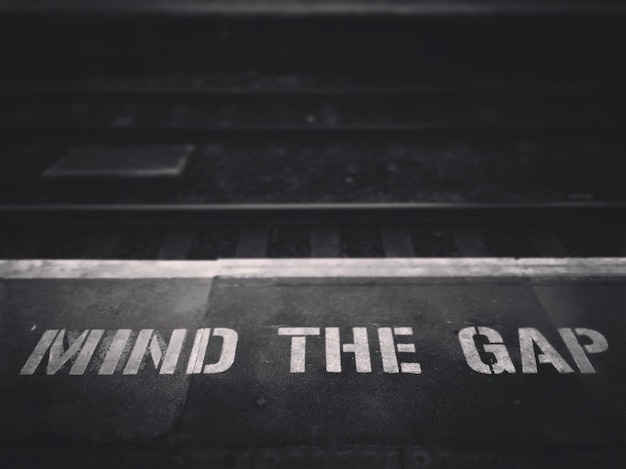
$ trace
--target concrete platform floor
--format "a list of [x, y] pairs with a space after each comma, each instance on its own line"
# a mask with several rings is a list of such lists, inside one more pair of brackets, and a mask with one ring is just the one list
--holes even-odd
[[481, 259], [273, 260], [189, 262], [49, 261], [0, 261], [0, 437], [0, 457], [9, 467], [75, 465], [179, 467], [300, 467], [383, 467], [467, 467], [473, 463], [488, 467], [570, 467], [572, 459], [616, 468], [625, 462], [626, 424], [625, 333], [626, 259]]

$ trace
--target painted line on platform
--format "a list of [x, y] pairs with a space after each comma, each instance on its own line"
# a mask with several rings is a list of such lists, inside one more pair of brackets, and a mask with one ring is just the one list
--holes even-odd
[[537, 258], [515, 259], [511, 258], [409, 259], [234, 259], [211, 261], [128, 261], [96, 260], [0, 260], [0, 278], [8, 279], [83, 278], [203, 278], [226, 277], [244, 278], [327, 277], [331, 278], [352, 277], [391, 278], [424, 277], [626, 277], [626, 258]]
[[436, 15], [471, 15], [583, 13], [624, 13], [624, 6], [608, 2], [595, 3], [590, 1], [572, 5], [562, 1], [546, 1], [540, 4], [529, 5], [528, 2], [478, 2], [474, 1], [442, 2], [382, 2], [338, 1], [296, 2], [292, 1], [254, 2], [212, 1], [212, 2], [166, 0], [158, 2], [125, 2], [115, 1], [90, 3], [73, 0], [66, 0], [62, 2], [30, 1], [5, 0], [0, 7], [0, 12], [25, 13], [49, 12], [80, 13], [89, 15], [106, 13], [129, 14], [144, 13], [182, 15], [252, 16], [256, 15], [271, 16], [345, 15], [350, 16], [393, 15], [427, 16]]

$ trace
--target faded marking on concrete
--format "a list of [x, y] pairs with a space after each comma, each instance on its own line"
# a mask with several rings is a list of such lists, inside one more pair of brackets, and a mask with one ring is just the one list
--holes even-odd
[[[70, 371], [70, 375], [83, 375], [104, 333], [104, 330], [97, 329], [99, 330], [91, 330], [88, 335], [86, 340], [75, 362]], [[57, 336], [60, 337], [61, 333]]]
[[203, 360], [205, 355], [209, 340], [210, 328], [202, 328], [197, 331], [191, 353], [187, 368], [187, 374], [200, 374], [202, 371]]
[[306, 342], [306, 336], [314, 335], [320, 335], [320, 328], [302, 327], [293, 328], [291, 327], [278, 327], [278, 335], [285, 336], [291, 336], [290, 373], [305, 373]]
[[216, 363], [205, 365], [203, 370], [205, 374], [221, 373], [228, 370], [234, 362], [235, 358], [238, 340], [238, 333], [232, 329], [224, 328], [216, 328], [212, 331], [214, 336], [218, 336], [223, 338], [223, 344], [220, 356]]
[[[45, 331], [21, 370], [22, 375], [33, 375], [48, 355], [46, 374], [53, 375], [66, 366], [70, 368], [69, 375], [83, 375], [99, 346], [98, 357], [105, 356], [98, 370], [98, 375], [113, 375], [125, 356], [125, 351], [134, 333], [128, 329], [106, 331], [99, 329], [79, 331], [55, 330]], [[367, 327], [351, 327], [342, 334], [352, 333], [353, 342], [342, 342], [341, 327], [324, 327], [325, 370], [330, 373], [343, 373], [342, 354], [353, 353], [356, 373], [372, 373], [372, 356], [381, 358], [383, 373], [422, 374], [421, 364], [416, 362], [399, 362], [397, 354], [416, 354], [415, 342], [396, 343], [395, 331], [399, 331], [403, 340], [413, 333], [413, 327], [375, 327], [380, 354], [371, 350]], [[155, 370], [164, 375], [175, 374], [188, 333], [188, 329], [173, 329], [167, 343], [160, 332], [152, 329], [140, 329], [136, 335], [122, 373], [126, 375], [136, 375], [142, 370], [149, 356]], [[473, 326], [461, 329], [458, 333], [458, 342], [469, 369], [482, 374], [517, 373], [501, 334], [490, 327]], [[187, 374], [209, 374], [222, 373], [230, 369], [235, 362], [238, 343], [238, 332], [229, 328], [203, 328], [195, 331], [193, 345], [185, 368]], [[525, 327], [518, 330], [522, 374], [537, 374], [539, 364], [550, 364], [560, 373], [574, 373], [573, 369], [538, 329]], [[608, 351], [608, 342], [600, 332], [585, 328], [560, 328], [559, 333], [581, 373], [590, 374], [596, 372], [587, 355]], [[306, 337], [320, 335], [322, 328], [308, 327], [277, 327], [277, 335], [290, 337], [289, 373], [304, 373], [306, 369]], [[222, 338], [219, 358], [213, 363], [205, 363], [208, 343], [211, 335]], [[577, 337], [584, 337], [586, 344], [582, 344]], [[105, 336], [112, 340], [100, 340]]]
[[[173, 331], [160, 370], [160, 374], [173, 374], [175, 370], [183, 345], [187, 333], [186, 329], [177, 329]], [[153, 342], [154, 344], [154, 337]]]
[[378, 334], [383, 370], [386, 373], [396, 373], [419, 374], [421, 373], [421, 365], [418, 363], [398, 363], [396, 351], [400, 353], [416, 353], [415, 345], [411, 343], [402, 343], [396, 344], [394, 335], [407, 336], [413, 335], [413, 331], [411, 327], [382, 327], [378, 329]]
[[20, 372], [21, 375], [32, 375], [36, 370], [42, 361], [47, 351], [49, 353], [46, 370], [47, 375], [53, 375], [58, 371], [76, 355], [78, 355], [70, 371], [70, 375], [82, 375], [84, 372], [104, 332], [103, 330], [87, 330], [83, 332], [70, 343], [66, 351], [64, 344], [66, 336], [66, 330], [46, 330], [40, 340]]
[[[466, 361], [470, 368], [480, 373], [487, 374], [515, 373], [516, 371], [501, 335], [493, 329], [488, 327], [468, 327], [459, 331], [458, 336]], [[477, 335], [482, 335], [488, 339], [489, 343], [483, 346], [485, 352], [492, 353], [495, 358], [495, 362], [490, 365], [483, 362], [480, 356], [475, 340]]]
[[[559, 328], [559, 332], [581, 373], [588, 374], [592, 374], [597, 372], [586, 355], [592, 353], [600, 353], [608, 350], [608, 342], [604, 336], [597, 331], [585, 328], [577, 328], [573, 330], [568, 328]], [[591, 340], [590, 344], [581, 345], [575, 335], [586, 337]]]
[[378, 333], [383, 369], [384, 373], [399, 373], [399, 365], [397, 359], [392, 331], [391, 327], [385, 327], [381, 328], [378, 328]]
[[130, 337], [132, 331], [129, 329], [121, 329], [115, 332], [112, 342], [107, 352], [100, 368], [98, 374], [103, 375], [112, 375], [115, 371], [120, 360], [125, 347]]
[[[45, 330], [20, 372], [21, 375], [33, 375], [44, 361], [47, 355], [46, 374], [53, 375], [66, 366], [71, 366], [69, 375], [84, 375], [96, 351], [100, 347], [98, 356], [105, 356], [96, 373], [103, 376], [114, 375], [120, 362], [126, 359], [125, 351], [134, 333], [129, 329], [121, 329], [113, 331], [106, 331], [99, 329], [79, 331], [54, 330]], [[143, 368], [149, 356], [154, 368], [162, 375], [171, 375], [176, 371], [187, 335], [187, 329], [176, 329], [172, 331], [168, 343], [164, 340], [160, 332], [152, 329], [141, 329], [137, 334], [122, 372], [123, 375], [137, 375]], [[212, 335], [223, 338], [219, 359], [214, 363], [204, 364], [206, 351], [211, 329], [200, 329], [196, 331], [193, 346], [186, 369], [188, 374], [212, 374], [225, 372], [234, 364], [238, 341], [238, 334], [235, 330], [227, 328], [215, 328]], [[109, 342], [100, 340], [106, 335], [113, 338]]]
[[354, 354], [357, 373], [370, 373], [372, 370], [369, 343], [366, 327], [352, 327], [353, 337], [353, 342], [341, 344], [339, 328], [335, 327], [326, 327], [325, 332], [326, 360], [326, 371], [334, 373], [338, 373], [342, 371], [341, 356], [341, 352]]
[[[522, 373], [537, 373], [537, 363], [552, 364], [559, 373], [573, 373], [574, 371], [563, 358], [541, 333], [536, 328], [519, 328], [520, 353], [522, 361]], [[541, 353], [535, 354], [535, 346], [539, 349]]]
[[21, 375], [31, 375], [35, 372], [42, 360], [45, 354], [50, 348], [54, 339], [58, 335], [58, 330], [46, 330], [43, 335], [20, 372]]

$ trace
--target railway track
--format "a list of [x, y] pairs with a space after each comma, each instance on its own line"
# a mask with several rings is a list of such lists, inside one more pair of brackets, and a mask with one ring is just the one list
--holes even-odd
[[499, 90], [469, 89], [427, 89], [422, 91], [404, 90], [404, 91], [350, 89], [258, 92], [250, 89], [237, 91], [227, 89], [208, 92], [192, 90], [140, 92], [128, 91], [58, 92], [33, 92], [14, 93], [7, 89], [2, 94], [6, 128], [35, 127], [49, 127], [57, 129], [73, 125], [84, 127], [120, 127], [119, 114], [133, 112], [126, 127], [165, 126], [201, 130], [250, 128], [286, 130], [306, 125], [310, 128], [324, 127], [329, 129], [362, 128], [367, 131], [378, 126], [382, 129], [399, 130], [467, 127], [470, 131], [482, 127], [507, 127], [534, 128], [573, 125], [604, 125], [608, 127], [623, 125], [623, 115], [619, 111], [623, 108], [624, 96], [620, 88], [588, 89], [516, 89]]
[[[421, 85], [412, 87], [304, 85], [295, 78], [295, 87], [257, 86], [250, 82], [240, 87], [168, 84], [158, 77], [143, 86], [108, 79], [69, 86], [33, 86], [0, 88], [0, 96], [7, 104], [2, 122], [5, 147], [23, 156], [5, 161], [8, 171], [0, 217], [14, 228], [4, 236], [2, 253], [6, 258], [195, 259], [288, 257], [590, 257], [621, 256], [625, 251], [620, 221], [626, 208], [620, 192], [613, 193], [613, 202], [571, 202], [562, 194], [529, 202], [498, 203], [497, 194], [487, 203], [465, 195], [462, 202], [414, 202], [429, 197], [415, 191], [450, 179], [449, 165], [439, 161], [456, 152], [457, 168], [473, 171], [474, 161], [493, 155], [491, 166], [504, 157], [516, 164], [525, 160], [517, 182], [503, 180], [503, 194], [526, 190], [530, 179], [541, 179], [542, 166], [553, 172], [542, 181], [552, 189], [560, 183], [559, 172], [580, 172], [578, 186], [567, 188], [593, 200], [612, 184], [613, 174], [596, 175], [585, 166], [589, 162], [606, 172], [622, 146], [620, 135], [624, 128], [622, 88], [609, 84], [566, 84], [499, 82], [489, 85], [476, 81], [460, 85]], [[140, 147], [155, 144], [183, 143], [195, 148], [188, 168], [178, 180], [151, 184], [82, 180], [43, 181], [44, 169], [70, 150], [87, 145]], [[355, 180], [370, 186], [384, 180], [388, 168], [394, 175], [415, 172], [406, 182], [393, 175], [377, 189], [386, 197], [371, 204], [379, 195], [360, 192]], [[284, 184], [280, 177], [312, 173], [317, 163], [321, 169], [315, 183], [301, 179]], [[334, 179], [344, 186], [326, 203], [310, 203], [332, 194]], [[307, 203], [296, 204], [299, 183]], [[421, 174], [435, 174], [434, 181], [420, 181]], [[250, 174], [245, 170], [250, 161], [260, 162]], [[218, 186], [232, 185], [214, 193], [207, 180]], [[481, 180], [468, 181], [465, 186], [480, 187]]]
[[[406, 87], [355, 81], [351, 86], [337, 86], [346, 77], [257, 75], [242, 81], [242, 86], [228, 86], [213, 76], [194, 88], [184, 76], [169, 80], [162, 75], [141, 74], [134, 79], [96, 76], [71, 85], [0, 86], [0, 99], [4, 104], [0, 118], [2, 165], [0, 199], [6, 203], [228, 203], [405, 202], [428, 201], [504, 202], [566, 201], [580, 196], [594, 200], [623, 201], [626, 197], [617, 173], [612, 169], [624, 146], [622, 141], [624, 96], [622, 88], [612, 83], [550, 83], [550, 78], [521, 81], [467, 79], [464, 84], [425, 84]], [[172, 184], [139, 189], [139, 185], [93, 184], [88, 178], [79, 190], [71, 188], [77, 181], [49, 184], [41, 175], [67, 152], [93, 145], [108, 147], [183, 144], [195, 147], [188, 169]]]
[[107, 205], [62, 205], [0, 206], [0, 221], [12, 228], [4, 233], [2, 254], [5, 258], [196, 259], [237, 258], [404, 257], [618, 257], [624, 254], [626, 234], [620, 225], [626, 211], [625, 203], [487, 204], [424, 204], [350, 204], [138, 205], [129, 204]]

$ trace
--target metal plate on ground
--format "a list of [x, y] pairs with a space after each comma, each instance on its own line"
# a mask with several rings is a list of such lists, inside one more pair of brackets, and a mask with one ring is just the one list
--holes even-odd
[[194, 149], [193, 145], [148, 145], [104, 146], [92, 145], [73, 149], [42, 173], [42, 178], [47, 179], [87, 178], [91, 179], [114, 178], [130, 179], [137, 178], [141, 179], [150, 178], [174, 178], [181, 175]]
[[[299, 277], [295, 261], [140, 262], [1, 262], [0, 359], [0, 431], [5, 445], [52, 446], [69, 449], [104, 444], [116, 451], [157, 449], [168, 454], [162, 461], [210, 460], [214, 467], [289, 467], [295, 461], [314, 467], [364, 467], [439, 467], [510, 467], [515, 460], [539, 467], [560, 467], [580, 451], [610, 467], [624, 456], [624, 354], [625, 260], [598, 262], [535, 260], [531, 262], [485, 260], [300, 262]], [[216, 448], [209, 457], [202, 448]]]

